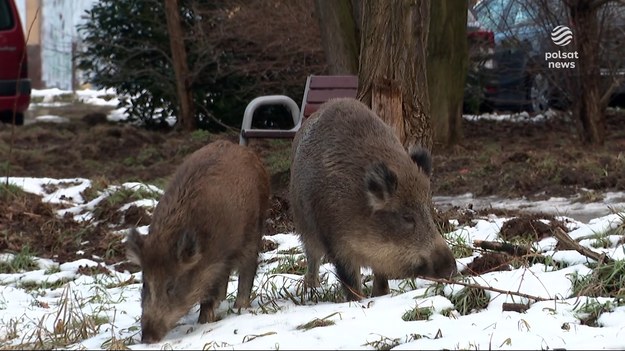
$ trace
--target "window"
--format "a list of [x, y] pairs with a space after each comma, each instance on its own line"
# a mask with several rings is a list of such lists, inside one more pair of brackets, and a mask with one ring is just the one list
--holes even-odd
[[6, 30], [10, 29], [14, 27], [14, 23], [12, 13], [12, 11], [9, 5], [8, 0], [0, 0], [0, 30]]

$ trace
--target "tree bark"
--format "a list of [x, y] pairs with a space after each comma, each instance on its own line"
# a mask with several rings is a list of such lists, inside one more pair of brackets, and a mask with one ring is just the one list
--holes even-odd
[[575, 24], [574, 29], [574, 36], [577, 43], [578, 59], [578, 69], [579, 75], [577, 91], [579, 97], [573, 105], [573, 113], [577, 121], [579, 136], [584, 144], [603, 145], [605, 137], [605, 114], [606, 104], [602, 100], [600, 81], [599, 53], [600, 51], [598, 34], [599, 30], [598, 13], [599, 1], [573, 0], [568, 2], [572, 18]]
[[186, 130], [191, 131], [196, 129], [197, 125], [194, 113], [193, 97], [191, 91], [191, 81], [188, 68], [186, 51], [184, 43], [183, 34], [180, 18], [180, 13], [178, 0], [165, 0], [165, 4], [166, 20], [169, 34], [173, 66], [175, 72], [176, 86], [180, 109], [177, 118], [181, 126]]
[[318, 17], [323, 49], [325, 54], [328, 67], [328, 73], [332, 75], [351, 74], [356, 74], [358, 70], [358, 57], [359, 51], [356, 33], [356, 21], [350, 0], [315, 0], [316, 11]]
[[370, 107], [387, 123], [392, 126], [404, 147], [421, 146], [429, 150], [433, 149], [430, 116], [430, 109], [426, 73], [426, 55], [430, 0], [396, 0], [392, 1], [362, 0], [362, 10], [360, 63], [358, 72], [359, 80], [358, 99]]
[[467, 27], [467, 1], [449, 0], [437, 0], [431, 2], [428, 44], [427, 69], [428, 88], [429, 92], [434, 143], [448, 146], [458, 143], [462, 136], [462, 108], [468, 60]]

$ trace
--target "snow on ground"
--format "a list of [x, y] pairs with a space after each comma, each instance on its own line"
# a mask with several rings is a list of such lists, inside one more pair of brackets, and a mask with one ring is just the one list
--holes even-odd
[[494, 121], [503, 121], [526, 122], [540, 122], [545, 120], [551, 118], [556, 115], [555, 111], [551, 109], [542, 114], [538, 114], [531, 116], [528, 112], [524, 111], [517, 113], [501, 113], [497, 112], [491, 113], [485, 113], [478, 115], [466, 114], [462, 116], [469, 121], [485, 120]]
[[[107, 349], [123, 343], [132, 349], [294, 349], [431, 349], [625, 349], [625, 308], [610, 298], [572, 297], [572, 277], [589, 275], [588, 259], [573, 250], [555, 251], [555, 239], [547, 238], [538, 243], [543, 254], [568, 265], [560, 270], [540, 264], [468, 278], [467, 282], [546, 299], [533, 303], [525, 313], [502, 311], [503, 303], [526, 303], [527, 298], [487, 290], [488, 307], [462, 316], [451, 301], [463, 291], [460, 284], [445, 285], [440, 294], [435, 293], [435, 283], [423, 279], [391, 280], [391, 295], [354, 302], [315, 302], [307, 298], [301, 299], [301, 275], [276, 273], [275, 269], [286, 262], [303, 258], [299, 239], [293, 232], [264, 237], [277, 244], [276, 249], [260, 254], [260, 264], [254, 287], [255, 297], [250, 308], [238, 314], [231, 309], [236, 292], [237, 276], [233, 275], [228, 287], [228, 298], [217, 308], [218, 322], [197, 325], [198, 305], [194, 306], [165, 337], [160, 343], [150, 345], [140, 344], [141, 274], [120, 273], [109, 267], [110, 274], [81, 275], [78, 271], [81, 266], [98, 266], [97, 261], [88, 259], [59, 264], [49, 260], [38, 260], [40, 269], [16, 274], [0, 274], [0, 343], [7, 346], [56, 338], [64, 330], [61, 321], [91, 325], [85, 332], [85, 338], [79, 335], [69, 349]], [[66, 209], [59, 211], [59, 216], [68, 211], [82, 215], [118, 187], [161, 192], [158, 188], [140, 183], [127, 183], [106, 189], [94, 200], [86, 203], [79, 193], [91, 184], [88, 179], [16, 178], [8, 180], [26, 191], [43, 195], [45, 201], [65, 204]], [[476, 220], [473, 226], [458, 226], [447, 238], [460, 238], [469, 244], [476, 240], [497, 240], [499, 228], [509, 219], [492, 215]], [[575, 239], [606, 231], [622, 224], [623, 213], [607, 215], [585, 222], [569, 219], [570, 236]], [[332, 264], [324, 264], [320, 269], [322, 280], [321, 294], [341, 294]], [[605, 310], [597, 320], [598, 327], [584, 326], [580, 320], [593, 311], [593, 307], [602, 306]], [[405, 321], [402, 316], [416, 307], [425, 308], [431, 315], [423, 320]], [[605, 252], [616, 259], [624, 259], [623, 243], [613, 248], [592, 248], [598, 252]], [[477, 255], [457, 258], [461, 269]], [[22, 287], [27, 283], [41, 286], [33, 291]], [[141, 206], [154, 207], [157, 201], [142, 201]], [[49, 288], [58, 281], [67, 283], [55, 288]], [[591, 248], [590, 240], [580, 242]], [[147, 226], [138, 229], [147, 234]], [[10, 259], [10, 255], [4, 255], [0, 260]], [[363, 274], [371, 273], [365, 268]]]
[[[107, 119], [112, 122], [116, 122], [126, 120], [128, 116], [125, 108], [118, 108], [121, 96], [119, 96], [113, 88], [96, 90], [90, 89], [85, 89], [73, 91], [69, 90], [62, 90], [57, 88], [41, 89], [42, 90], [33, 89], [31, 96], [34, 98], [29, 107], [30, 110], [35, 110], [40, 108], [66, 106], [78, 102], [89, 105], [109, 106], [115, 108], [107, 114]], [[44, 115], [35, 119], [36, 122], [67, 122], [68, 120], [61, 116], [52, 116]], [[174, 116], [166, 116], [165, 121], [171, 125], [175, 125], [176, 119]], [[158, 115], [164, 112], [160, 108], [153, 111]]]
[[579, 220], [587, 221], [595, 217], [606, 215], [615, 210], [625, 210], [625, 192], [606, 192], [601, 200], [589, 202], [583, 202], [576, 198], [553, 197], [546, 200], [529, 200], [524, 198], [510, 199], [503, 199], [495, 196], [481, 197], [475, 197], [469, 193], [457, 196], [433, 196], [433, 202], [442, 209], [456, 206], [464, 208], [472, 204], [474, 209], [483, 208], [490, 208], [507, 210], [520, 209], [529, 212], [539, 212], [572, 217]]

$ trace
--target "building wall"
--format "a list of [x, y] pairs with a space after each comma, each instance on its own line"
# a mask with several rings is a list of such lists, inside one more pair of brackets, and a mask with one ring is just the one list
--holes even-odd
[[76, 72], [72, 60], [73, 54], [80, 40], [76, 26], [82, 22], [85, 10], [90, 9], [97, 0], [15, 0], [25, 33], [28, 37], [29, 75], [33, 82], [33, 87], [38, 89], [54, 87], [67, 90], [73, 89]]
[[85, 10], [90, 8], [96, 0], [44, 0], [42, 3], [42, 11], [43, 23], [41, 29], [42, 79], [46, 87], [54, 87], [67, 90], [74, 89], [74, 78], [76, 74], [72, 60], [74, 50], [76, 50], [79, 39], [78, 32], [76, 26], [81, 23]]

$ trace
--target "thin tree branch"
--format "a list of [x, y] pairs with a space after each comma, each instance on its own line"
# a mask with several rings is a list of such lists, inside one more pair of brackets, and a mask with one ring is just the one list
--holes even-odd
[[473, 245], [481, 248], [486, 250], [490, 250], [507, 253], [507, 254], [518, 257], [532, 254], [532, 251], [525, 247], [504, 242], [498, 242], [478, 240], [474, 240]]
[[586, 247], [582, 246], [574, 240], [565, 232], [560, 228], [556, 228], [554, 231], [554, 236], [561, 242], [569, 247], [571, 247], [577, 251], [581, 254], [598, 262], [600, 264], [605, 263], [607, 264], [615, 261], [604, 253], [598, 253]]
[[454, 281], [449, 279], [439, 278], [421, 277], [422, 279], [436, 282], [446, 284], [455, 284], [467, 287], [469, 288], [482, 289], [495, 292], [506, 295], [516, 296], [526, 298], [531, 300], [540, 301], [558, 300], [558, 298], [554, 298], [550, 299], [544, 298], [537, 296], [532, 295], [518, 292], [504, 290], [488, 286], [479, 285], [479, 284], [468, 283], [460, 281]]

